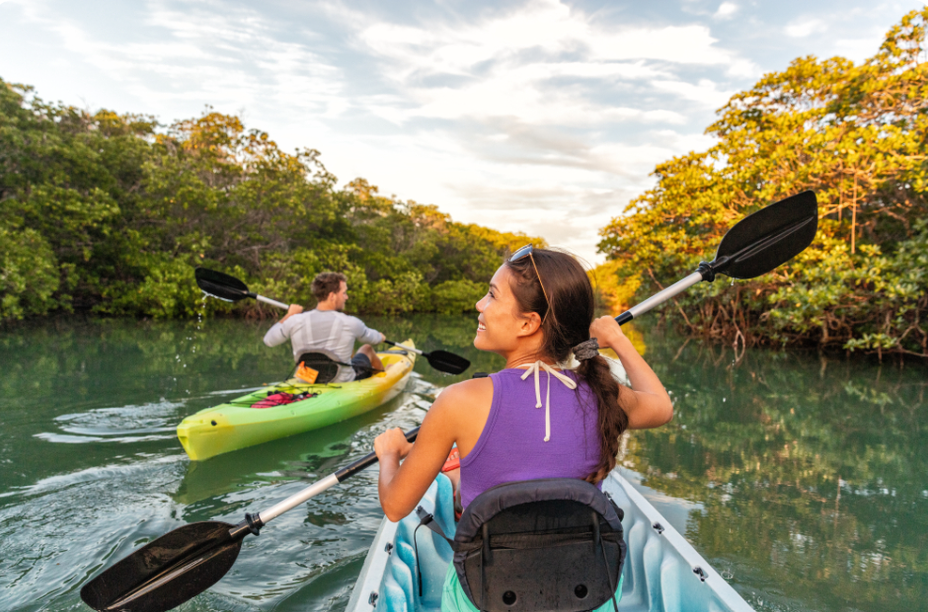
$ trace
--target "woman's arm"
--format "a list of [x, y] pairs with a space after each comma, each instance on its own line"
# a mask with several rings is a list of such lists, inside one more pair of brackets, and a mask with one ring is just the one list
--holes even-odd
[[386, 516], [392, 521], [399, 521], [414, 509], [439, 472], [456, 441], [462, 415], [465, 419], [468, 411], [461, 409], [470, 406], [473, 401], [475, 382], [483, 383], [483, 379], [450, 385], [436, 399], [423, 421], [415, 444], [409, 444], [400, 428], [389, 429], [375, 439], [374, 447], [380, 463], [380, 472], [378, 486], [380, 502]]
[[643, 429], [657, 427], [669, 422], [673, 415], [673, 407], [670, 398], [659, 379], [621, 330], [612, 316], [605, 316], [594, 320], [590, 329], [591, 337], [596, 337], [600, 346], [611, 348], [618, 356], [628, 376], [632, 388], [623, 388], [621, 395], [622, 405], [628, 416], [630, 429]]

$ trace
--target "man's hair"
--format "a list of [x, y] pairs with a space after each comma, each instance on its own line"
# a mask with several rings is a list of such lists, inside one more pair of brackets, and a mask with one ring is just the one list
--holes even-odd
[[315, 277], [311, 285], [312, 292], [318, 301], [325, 301], [330, 293], [338, 293], [340, 289], [340, 282], [347, 282], [347, 278], [343, 273], [329, 272], [322, 272]]

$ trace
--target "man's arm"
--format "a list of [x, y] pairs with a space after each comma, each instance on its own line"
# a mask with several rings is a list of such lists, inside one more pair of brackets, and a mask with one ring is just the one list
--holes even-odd
[[278, 323], [282, 324], [288, 319], [292, 316], [297, 314], [301, 314], [304, 310], [302, 306], [297, 304], [291, 304], [286, 315]]
[[353, 330], [356, 339], [363, 344], [370, 344], [372, 345], [382, 343], [386, 338], [384, 334], [376, 330], [368, 328], [361, 320], [356, 317], [352, 317], [355, 328]]
[[291, 304], [286, 315], [280, 321], [276, 323], [269, 329], [264, 338], [264, 343], [269, 347], [273, 347], [281, 344], [287, 341], [290, 335], [290, 329], [283, 324], [292, 316], [303, 312], [303, 307], [296, 304]]

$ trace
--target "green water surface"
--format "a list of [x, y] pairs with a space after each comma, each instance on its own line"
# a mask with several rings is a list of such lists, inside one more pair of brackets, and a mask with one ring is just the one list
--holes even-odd
[[[284, 377], [291, 365], [287, 347], [266, 348], [260, 340], [270, 323], [224, 320], [155, 323], [118, 320], [55, 320], [4, 329], [0, 334], [0, 610], [86, 610], [77, 593], [87, 580], [137, 547], [184, 523], [210, 519], [238, 522], [246, 511], [260, 511], [370, 451], [373, 438], [387, 427], [417, 426], [439, 388], [461, 378], [436, 373], [421, 359], [404, 394], [370, 414], [330, 427], [192, 464], [174, 436], [174, 427], [187, 415]], [[813, 354], [752, 350], [737, 356], [731, 350], [645, 331], [644, 351], [675, 399], [675, 420], [662, 429], [629, 434], [621, 461], [625, 474], [757, 610], [928, 610], [928, 434], [921, 428], [928, 375], [925, 365], [894, 365]], [[232, 570], [216, 586], [178, 609], [188, 611], [343, 610], [382, 515], [376, 500], [376, 469], [371, 469], [276, 519], [257, 538], [248, 537]], [[475, 372], [499, 369], [500, 359], [473, 350], [474, 317], [419, 316], [366, 321], [397, 341], [411, 336], [424, 350], [447, 349], [473, 360]]]

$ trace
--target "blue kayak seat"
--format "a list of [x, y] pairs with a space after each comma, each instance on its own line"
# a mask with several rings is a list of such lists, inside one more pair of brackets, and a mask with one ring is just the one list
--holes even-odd
[[558, 478], [515, 482], [496, 486], [479, 495], [465, 509], [456, 530], [454, 540], [449, 540], [430, 515], [420, 507], [416, 509], [422, 525], [449, 541], [454, 552], [453, 563], [463, 590], [475, 607], [486, 612], [531, 611], [581, 612], [595, 609], [611, 599], [617, 612], [615, 596], [627, 551], [621, 521], [625, 513], [593, 484], [577, 479]]

